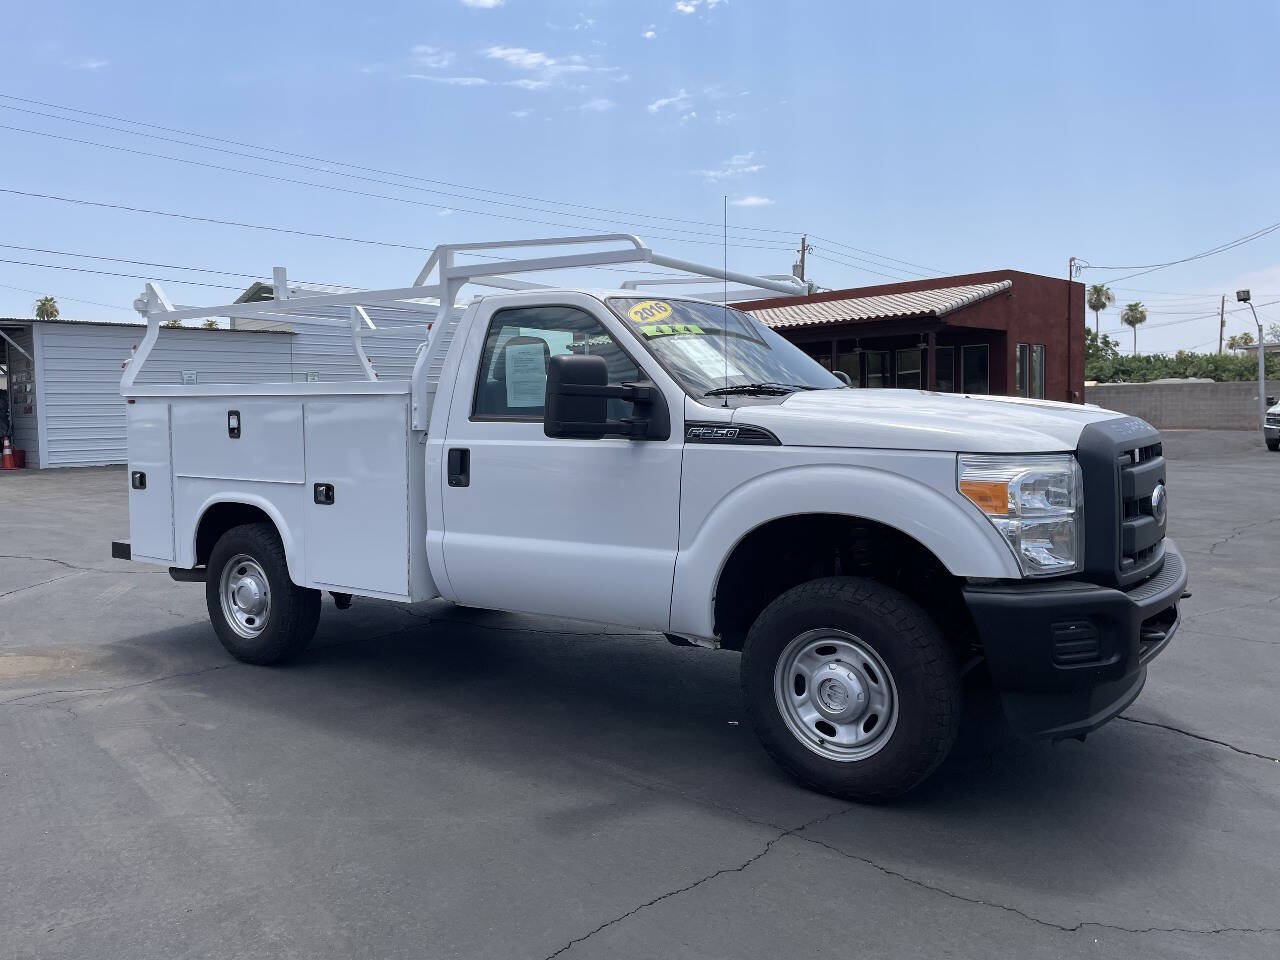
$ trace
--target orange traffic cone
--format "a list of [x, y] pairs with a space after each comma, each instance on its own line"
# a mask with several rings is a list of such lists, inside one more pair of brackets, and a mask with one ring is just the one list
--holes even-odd
[[17, 469], [17, 466], [9, 435], [3, 436], [3, 446], [2, 459], [0, 459], [0, 469], [8, 470]]

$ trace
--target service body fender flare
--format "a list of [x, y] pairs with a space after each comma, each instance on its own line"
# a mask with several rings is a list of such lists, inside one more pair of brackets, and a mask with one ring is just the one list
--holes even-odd
[[277, 507], [269, 500], [259, 495], [238, 490], [233, 494], [215, 494], [208, 497], [200, 506], [196, 514], [197, 518], [191, 529], [190, 539], [185, 545], [185, 554], [177, 558], [177, 566], [194, 567], [196, 560], [196, 542], [199, 530], [209, 510], [222, 504], [236, 504], [254, 507], [263, 511], [275, 526], [285, 551], [286, 563], [291, 581], [298, 586], [306, 586], [306, 574], [301, 545], [297, 541], [290, 527]]
[[845, 515], [879, 522], [911, 537], [933, 553], [950, 573], [958, 576], [986, 578], [1020, 578], [1020, 571], [1008, 546], [985, 517], [956, 491], [951, 495], [902, 474], [866, 466], [822, 464], [786, 467], [753, 477], [727, 493], [692, 531], [683, 530], [673, 586], [670, 631], [707, 638], [714, 635], [713, 611], [716, 587], [723, 567], [739, 542], [755, 529], [782, 517], [812, 514]]

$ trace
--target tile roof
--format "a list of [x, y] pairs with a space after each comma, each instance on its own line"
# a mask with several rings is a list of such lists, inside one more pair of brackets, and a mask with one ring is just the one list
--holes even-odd
[[800, 302], [751, 310], [752, 314], [774, 329], [812, 326], [833, 323], [866, 321], [916, 316], [939, 317], [1011, 289], [1012, 281], [1007, 279], [1000, 281], [865, 297], [815, 302]]

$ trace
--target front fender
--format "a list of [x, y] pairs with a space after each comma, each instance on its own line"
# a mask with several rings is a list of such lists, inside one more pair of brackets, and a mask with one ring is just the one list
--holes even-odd
[[[703, 637], [714, 636], [713, 612], [715, 591], [722, 569], [737, 544], [754, 529], [782, 517], [810, 514], [842, 515], [880, 522], [911, 537], [933, 553], [948, 571], [960, 577], [1017, 578], [1021, 575], [1010, 549], [986, 518], [957, 492], [944, 493], [940, 482], [954, 486], [954, 457], [935, 457], [929, 468], [931, 484], [878, 467], [851, 464], [789, 465], [745, 480], [717, 501], [685, 539], [685, 529], [694, 528], [693, 518], [683, 517], [681, 548], [677, 557], [672, 599], [671, 632]], [[918, 469], [923, 463], [918, 457], [913, 465]]]

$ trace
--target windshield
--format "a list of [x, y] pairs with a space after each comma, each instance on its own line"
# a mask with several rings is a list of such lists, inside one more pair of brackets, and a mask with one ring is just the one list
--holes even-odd
[[642, 298], [610, 298], [609, 306], [631, 326], [649, 350], [695, 399], [720, 395], [767, 396], [785, 395], [798, 390], [842, 388], [843, 384], [810, 357], [750, 315], [731, 307], [695, 301]]

